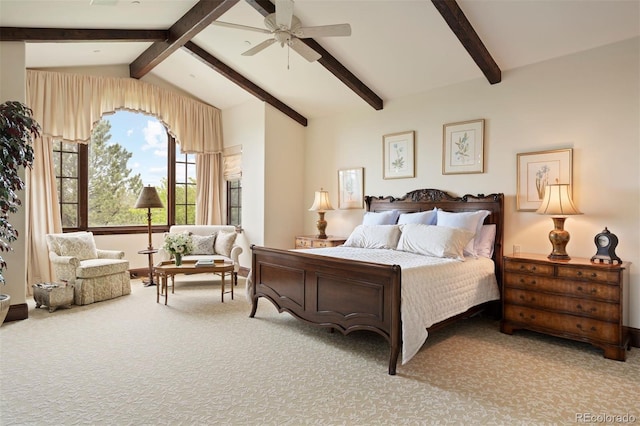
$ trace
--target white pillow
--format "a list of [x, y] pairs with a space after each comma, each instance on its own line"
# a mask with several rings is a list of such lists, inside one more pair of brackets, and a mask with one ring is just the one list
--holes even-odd
[[402, 234], [398, 244], [398, 250], [429, 256], [443, 258], [452, 258], [464, 261], [464, 248], [472, 239], [474, 234], [470, 231], [459, 228], [418, 224], [401, 225]]
[[395, 225], [358, 225], [351, 234], [343, 246], [348, 247], [352, 247], [376, 249], [396, 249], [401, 234], [399, 226]]
[[392, 211], [378, 212], [365, 212], [362, 224], [365, 225], [395, 225], [397, 221], [399, 214], [399, 210], [390, 210]]
[[[473, 233], [474, 236], [479, 233], [485, 219], [491, 212], [487, 210], [481, 210], [469, 212], [448, 212], [441, 210], [437, 210], [437, 225], [465, 229]], [[473, 237], [466, 246], [464, 251], [465, 255], [478, 257], [474, 246], [475, 242]]]
[[215, 254], [223, 255], [224, 256], [229, 257], [237, 236], [236, 232], [233, 231], [229, 232], [219, 232], [215, 239], [214, 248]]
[[213, 234], [204, 236], [192, 234], [191, 236], [193, 248], [192, 252], [189, 254], [198, 255], [215, 255], [214, 247], [216, 235], [215, 233]]
[[494, 246], [496, 233], [496, 225], [494, 224], [482, 225], [479, 235], [474, 236], [476, 254], [483, 257], [492, 258], [494, 250]]
[[422, 212], [410, 213], [401, 213], [398, 219], [398, 225], [407, 224], [416, 224], [435, 225], [437, 217], [437, 207], [432, 210]]

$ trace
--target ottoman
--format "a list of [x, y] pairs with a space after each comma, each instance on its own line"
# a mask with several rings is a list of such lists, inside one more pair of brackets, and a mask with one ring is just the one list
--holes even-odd
[[59, 307], [71, 307], [74, 300], [74, 289], [73, 285], [61, 285], [53, 283], [43, 283], [32, 285], [34, 297], [36, 304], [36, 309], [43, 305], [48, 307], [50, 313], [55, 311]]

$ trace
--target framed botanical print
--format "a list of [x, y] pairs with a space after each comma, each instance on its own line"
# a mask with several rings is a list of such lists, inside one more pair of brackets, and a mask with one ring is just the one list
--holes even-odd
[[446, 124], [443, 127], [443, 155], [442, 174], [456, 174], [483, 173], [484, 159], [484, 119]]
[[415, 132], [412, 131], [383, 135], [383, 179], [408, 178], [415, 177], [415, 160], [414, 156]]
[[364, 208], [363, 181], [363, 168], [353, 168], [351, 169], [344, 169], [338, 170], [338, 182], [339, 192], [338, 209], [359, 209]]
[[546, 186], [550, 184], [569, 184], [570, 195], [572, 191], [572, 149], [559, 149], [553, 150], [524, 153], [517, 154], [517, 190], [516, 203], [518, 211], [534, 211], [539, 208], [543, 198]]

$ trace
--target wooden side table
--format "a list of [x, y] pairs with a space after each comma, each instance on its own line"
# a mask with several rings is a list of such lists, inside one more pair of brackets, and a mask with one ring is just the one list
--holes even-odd
[[316, 236], [296, 236], [295, 241], [295, 248], [298, 249], [319, 248], [326, 247], [333, 247], [341, 245], [347, 240], [343, 237], [329, 236], [325, 239], [321, 239]]
[[144, 254], [148, 255], [148, 261], [149, 275], [148, 279], [143, 281], [145, 287], [157, 285], [154, 281], [153, 256], [159, 250], [151, 248], [153, 249], [147, 249], [139, 251], [138, 250], [138, 254]]
[[589, 259], [577, 258], [559, 261], [549, 260], [545, 255], [527, 254], [504, 256], [503, 287], [503, 318], [501, 324], [501, 331], [511, 335], [515, 329], [526, 329], [565, 338], [586, 342], [603, 349], [606, 358], [624, 361], [627, 355], [626, 351], [630, 342], [628, 330], [624, 325], [624, 315], [628, 306], [625, 296], [625, 288], [628, 284], [625, 272], [631, 267], [629, 261], [618, 265], [594, 264]]

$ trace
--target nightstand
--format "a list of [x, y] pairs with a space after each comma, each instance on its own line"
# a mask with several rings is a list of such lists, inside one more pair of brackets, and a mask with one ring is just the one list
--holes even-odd
[[298, 249], [316, 248], [329, 247], [333, 247], [341, 245], [347, 240], [343, 237], [328, 236], [328, 238], [324, 239], [317, 238], [316, 236], [296, 236], [295, 241], [295, 248]]
[[515, 329], [526, 329], [569, 339], [587, 342], [604, 350], [604, 357], [622, 361], [626, 360], [626, 350], [629, 346], [630, 338], [627, 328], [623, 326], [624, 314], [626, 308], [625, 288], [628, 284], [626, 273], [631, 265], [628, 261], [618, 265], [598, 264], [591, 263], [589, 259], [576, 258], [566, 261], [551, 261], [545, 255], [527, 254], [504, 256], [502, 300], [503, 308], [503, 318], [501, 322], [501, 332], [511, 335]]

